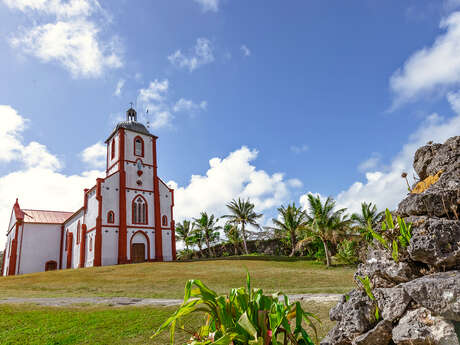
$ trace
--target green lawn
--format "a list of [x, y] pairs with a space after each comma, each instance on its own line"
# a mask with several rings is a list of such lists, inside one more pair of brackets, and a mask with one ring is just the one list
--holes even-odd
[[[42, 307], [27, 305], [20, 305], [14, 306], [0, 305], [0, 344], [16, 344], [21, 345], [34, 344], [47, 345], [80, 344], [152, 344], [163, 345], [168, 344], [168, 332], [164, 333], [159, 337], [151, 341], [150, 337], [154, 331], [176, 308], [170, 307], [124, 307], [120, 308], [106, 307], [80, 307], [64, 308]], [[321, 339], [334, 324], [327, 319], [328, 311], [335, 303], [309, 303], [303, 305], [304, 309], [316, 313], [324, 322], [317, 328]], [[200, 323], [200, 315], [187, 319], [187, 327], [193, 329]], [[186, 334], [178, 331], [176, 344], [182, 344], [190, 337]]]
[[189, 279], [199, 279], [219, 293], [227, 293], [231, 287], [244, 286], [246, 269], [250, 272], [253, 286], [263, 288], [266, 293], [281, 291], [288, 293], [344, 293], [353, 288], [353, 278], [354, 268], [342, 267], [334, 267], [327, 269], [324, 265], [311, 261], [265, 261], [249, 260], [216, 260], [193, 262], [148, 263], [132, 265], [122, 265], [38, 273], [11, 277], [0, 277], [0, 297], [61, 297], [65, 296], [82, 297], [96, 296], [109, 297], [116, 296], [154, 298], [182, 298], [185, 282]]

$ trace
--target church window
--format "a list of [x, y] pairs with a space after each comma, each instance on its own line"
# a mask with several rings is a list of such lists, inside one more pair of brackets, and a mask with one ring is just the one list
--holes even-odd
[[137, 156], [143, 157], [144, 155], [144, 143], [141, 137], [137, 136], [134, 140], [134, 154]]
[[168, 222], [168, 219], [166, 215], [163, 215], [162, 220], [162, 224], [163, 226], [167, 226]]
[[114, 222], [114, 213], [113, 211], [109, 211], [107, 215], [107, 221], [108, 223], [113, 224]]
[[93, 248], [93, 240], [91, 236], [89, 244], [89, 251], [91, 252]]
[[114, 159], [115, 155], [115, 139], [112, 139], [111, 146], [111, 159]]
[[146, 224], [148, 223], [147, 214], [147, 203], [145, 199], [141, 196], [140, 195], [135, 198], [134, 198], [132, 207], [133, 209], [133, 223], [136, 224]]
[[80, 221], [78, 221], [77, 226], [77, 244], [76, 242], [77, 246], [80, 242], [81, 236]]

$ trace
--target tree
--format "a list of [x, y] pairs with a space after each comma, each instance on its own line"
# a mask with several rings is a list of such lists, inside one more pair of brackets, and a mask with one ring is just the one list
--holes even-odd
[[230, 223], [232, 222], [228, 222], [224, 225], [223, 229], [226, 236], [229, 242], [233, 244], [234, 248], [235, 255], [238, 255], [238, 249], [241, 238], [237, 225]]
[[263, 214], [257, 214], [254, 210], [254, 205], [249, 200], [241, 200], [239, 197], [238, 200], [234, 199], [226, 205], [229, 210], [231, 214], [223, 216], [224, 218], [228, 218], [230, 222], [236, 225], [241, 225], [241, 232], [245, 254], [248, 254], [247, 244], [247, 240], [246, 225], [251, 225], [260, 228], [259, 224], [257, 223], [257, 219], [261, 218]]
[[188, 251], [189, 249], [189, 245], [193, 244], [193, 239], [194, 223], [193, 223], [189, 221], [185, 220], [181, 223], [178, 223], [176, 226], [175, 231], [177, 238], [185, 243], [186, 250]]
[[273, 230], [277, 233], [289, 236], [292, 250], [291, 249], [290, 257], [294, 256], [296, 248], [297, 240], [297, 236], [300, 232], [308, 227], [308, 217], [305, 211], [300, 208], [296, 206], [294, 202], [286, 207], [282, 206], [278, 209], [279, 215], [278, 219], [273, 218], [272, 221], [274, 225]]
[[307, 213], [308, 221], [312, 235], [321, 239], [324, 247], [326, 258], [327, 267], [330, 267], [331, 260], [330, 259], [330, 251], [328, 247], [328, 241], [336, 241], [337, 236], [347, 228], [350, 224], [350, 220], [345, 214], [346, 208], [335, 210], [336, 202], [329, 196], [323, 204], [319, 196], [313, 196], [312, 194], [308, 194], [308, 203], [309, 207]]
[[200, 218], [195, 218], [194, 223], [198, 230], [200, 229], [207, 246], [208, 252], [208, 256], [213, 255], [211, 256], [215, 256], [214, 252], [211, 248], [211, 244], [219, 239], [219, 232], [218, 230], [222, 228], [216, 225], [219, 219], [215, 219], [214, 215], [209, 215], [205, 212], [201, 212]]
[[363, 236], [367, 242], [372, 242], [373, 238], [372, 234], [368, 230], [369, 225], [372, 229], [376, 229], [381, 221], [382, 221], [384, 216], [384, 212], [378, 212], [375, 204], [363, 202], [361, 204], [361, 214], [353, 213], [351, 217], [352, 220], [356, 225], [358, 229], [363, 235]]

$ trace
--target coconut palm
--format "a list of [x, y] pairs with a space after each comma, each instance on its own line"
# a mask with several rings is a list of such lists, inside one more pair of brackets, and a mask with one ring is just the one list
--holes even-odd
[[187, 252], [189, 249], [189, 245], [193, 244], [193, 237], [194, 223], [191, 222], [187, 220], [185, 220], [181, 223], [176, 224], [175, 233], [178, 239], [184, 242]]
[[247, 244], [246, 242], [247, 240], [246, 225], [251, 225], [260, 228], [259, 224], [257, 223], [257, 219], [261, 218], [263, 214], [257, 214], [254, 210], [254, 205], [249, 200], [243, 200], [238, 197], [238, 200], [234, 199], [226, 205], [231, 213], [222, 217], [228, 218], [231, 223], [241, 226], [241, 232], [245, 254], [248, 254]]
[[208, 252], [208, 257], [211, 253], [213, 257], [215, 254], [211, 247], [211, 243], [216, 242], [219, 238], [219, 231], [217, 231], [221, 229], [221, 226], [216, 226], [219, 219], [214, 217], [214, 215], [209, 215], [205, 212], [200, 212], [200, 218], [195, 218], [194, 223], [197, 229], [200, 229], [207, 246]]
[[286, 207], [282, 206], [278, 209], [279, 215], [278, 219], [273, 218], [272, 221], [275, 226], [272, 228], [276, 233], [289, 236], [292, 250], [289, 256], [294, 256], [296, 249], [297, 239], [297, 235], [308, 227], [308, 217], [305, 211], [300, 208], [296, 206], [294, 202]]
[[203, 250], [202, 246], [204, 241], [204, 237], [203, 230], [200, 228], [194, 227], [192, 232], [191, 233], [190, 240], [192, 245], [196, 245], [198, 247], [199, 251], [200, 257], [203, 257]]
[[223, 230], [229, 242], [233, 244], [234, 248], [235, 255], [238, 255], [238, 249], [241, 238], [237, 225], [235, 225], [229, 222], [228, 222], [224, 225]]
[[355, 213], [352, 214], [351, 218], [356, 225], [358, 229], [363, 235], [363, 236], [367, 242], [372, 242], [373, 238], [372, 234], [368, 230], [369, 225], [372, 229], [376, 229], [381, 221], [382, 221], [384, 216], [384, 212], [378, 212], [376, 205], [371, 202], [370, 203], [362, 202], [361, 205], [361, 214]]
[[331, 256], [327, 241], [336, 242], [339, 234], [349, 227], [350, 219], [344, 214], [347, 209], [343, 208], [335, 211], [335, 201], [329, 196], [323, 204], [319, 196], [313, 196], [312, 194], [308, 194], [308, 206], [307, 214], [311, 232], [312, 235], [321, 239], [324, 247], [326, 258], [327, 267], [329, 267], [331, 262], [330, 256]]

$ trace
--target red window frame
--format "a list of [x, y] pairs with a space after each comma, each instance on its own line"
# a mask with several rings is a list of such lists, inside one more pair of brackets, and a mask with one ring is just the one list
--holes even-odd
[[113, 224], [115, 219], [114, 214], [114, 212], [113, 211], [109, 211], [107, 214], [107, 223], [109, 224]]
[[115, 140], [113, 137], [111, 144], [111, 159], [113, 160], [115, 157]]
[[162, 220], [162, 224], [163, 226], [167, 226], [168, 224], [168, 217], [165, 215], [163, 215]]
[[[144, 141], [141, 136], [136, 136], [133, 141], [134, 155], [140, 157], [144, 157]], [[139, 156], [136, 152], [136, 141], [139, 140], [140, 140], [141, 146], [141, 153]]]
[[[135, 196], [132, 201], [132, 223], [135, 224], [148, 224], [148, 204], [147, 200], [141, 195], [139, 194]], [[144, 222], [138, 222], [136, 221], [135, 210], [135, 202], [139, 197], [143, 199], [145, 207], [145, 217]]]

